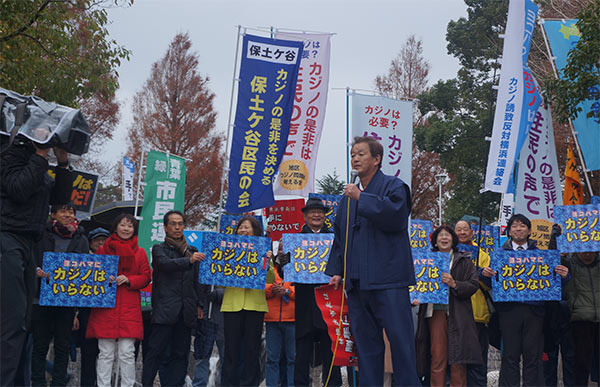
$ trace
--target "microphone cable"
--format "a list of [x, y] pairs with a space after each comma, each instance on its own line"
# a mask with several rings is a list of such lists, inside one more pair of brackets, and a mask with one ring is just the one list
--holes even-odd
[[336, 341], [331, 362], [330, 365], [327, 378], [324, 387], [327, 387], [330, 380], [331, 375], [334, 364], [335, 359], [337, 350], [339, 343], [339, 339], [341, 335], [342, 329], [342, 316], [344, 304], [344, 301], [346, 297], [345, 290], [346, 271], [347, 253], [348, 245], [349, 223], [350, 201], [352, 200], [348, 196], [347, 205], [346, 225], [345, 234], [343, 263], [342, 291], [341, 306], [339, 316], [339, 328], [336, 337]]

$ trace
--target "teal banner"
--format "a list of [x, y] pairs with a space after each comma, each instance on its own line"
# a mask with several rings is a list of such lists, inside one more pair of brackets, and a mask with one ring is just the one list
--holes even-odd
[[[587, 100], [578, 105], [582, 110], [577, 117], [572, 120], [583, 156], [586, 166], [590, 170], [596, 170], [600, 169], [600, 137], [600, 115], [598, 114], [600, 109], [600, 84], [589, 89], [589, 95]], [[567, 63], [569, 52], [575, 48], [580, 37], [580, 33], [576, 25], [577, 19], [563, 21], [559, 20], [548, 21], [544, 21], [543, 26], [546, 32], [552, 53], [555, 58], [555, 62], [560, 76]], [[595, 117], [587, 117], [588, 112], [595, 112]]]

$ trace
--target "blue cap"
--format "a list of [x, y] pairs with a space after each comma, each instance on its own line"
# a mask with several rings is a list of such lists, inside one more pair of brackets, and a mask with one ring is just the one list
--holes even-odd
[[107, 230], [103, 228], [99, 227], [89, 232], [88, 236], [88, 240], [90, 240], [90, 241], [98, 237], [103, 236], [107, 238], [110, 236], [110, 232]]

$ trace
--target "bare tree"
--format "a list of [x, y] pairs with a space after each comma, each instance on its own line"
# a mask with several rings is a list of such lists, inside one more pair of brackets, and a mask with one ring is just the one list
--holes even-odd
[[375, 80], [375, 85], [378, 91], [387, 96], [398, 99], [411, 99], [415, 97], [426, 90], [428, 73], [429, 73], [429, 63], [423, 56], [423, 48], [421, 39], [417, 40], [414, 35], [410, 35], [400, 50], [396, 58], [392, 60], [388, 74], [377, 76]]
[[134, 119], [129, 131], [129, 140], [130, 144], [128, 154], [138, 160], [142, 148], [166, 151], [192, 160], [187, 164], [185, 203], [186, 216], [191, 224], [199, 224], [211, 207], [217, 204], [219, 198], [220, 180], [223, 164], [222, 147], [223, 137], [214, 131], [216, 115], [213, 106], [214, 93], [208, 89], [209, 78], [198, 74], [198, 55], [191, 51], [191, 43], [188, 33], [175, 35], [163, 58], [153, 64], [150, 75], [143, 87], [135, 96], [133, 106]]
[[[375, 77], [375, 87], [380, 93], [391, 98], [400, 99], [413, 99], [427, 90], [428, 76], [430, 66], [428, 61], [423, 56], [423, 43], [411, 34], [405, 42], [397, 56], [392, 61], [387, 74]], [[412, 169], [412, 176], [411, 187], [413, 202], [412, 214], [413, 218], [426, 219], [435, 219], [437, 212], [435, 174], [445, 173], [440, 164], [440, 159], [437, 153], [421, 151], [413, 140]], [[415, 102], [415, 107], [413, 115], [413, 125], [415, 126], [422, 120]]]

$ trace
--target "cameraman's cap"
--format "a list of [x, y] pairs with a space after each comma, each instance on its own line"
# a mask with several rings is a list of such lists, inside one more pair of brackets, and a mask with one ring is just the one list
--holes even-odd
[[304, 214], [307, 210], [314, 209], [319, 209], [325, 211], [323, 212], [327, 212], [328, 208], [323, 204], [321, 199], [315, 198], [309, 198], [304, 208], [300, 209]]
[[96, 238], [99, 237], [106, 237], [106, 238], [110, 237], [110, 232], [107, 230], [103, 228], [99, 227], [89, 232], [88, 236], [88, 240], [91, 241]]

